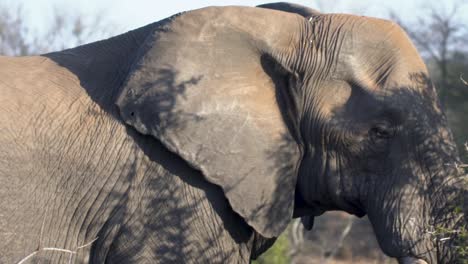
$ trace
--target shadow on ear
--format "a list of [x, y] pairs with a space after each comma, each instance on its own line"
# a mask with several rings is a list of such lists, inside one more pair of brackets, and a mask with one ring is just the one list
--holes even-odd
[[[167, 148], [181, 156], [192, 166], [202, 172], [206, 179], [222, 188], [233, 210], [243, 217], [249, 225], [264, 237], [276, 237], [284, 230], [292, 217], [297, 169], [300, 157], [298, 146], [291, 133], [284, 116], [288, 106], [288, 100], [283, 100], [288, 88], [289, 74], [279, 63], [265, 53], [261, 47], [267, 46], [270, 52], [276, 50], [270, 43], [279, 43], [276, 37], [268, 32], [269, 28], [246, 29], [250, 24], [261, 23], [267, 18], [278, 23], [285, 23], [296, 18], [286, 13], [256, 8], [229, 7], [225, 8], [207, 8], [185, 13], [175, 18], [162, 30], [157, 30], [146, 40], [117, 101], [122, 119], [141, 133], [152, 135], [160, 140]], [[257, 29], [260, 36], [272, 36], [272, 40], [255, 39], [251, 33]], [[277, 29], [283, 26], [271, 24], [267, 26]]]

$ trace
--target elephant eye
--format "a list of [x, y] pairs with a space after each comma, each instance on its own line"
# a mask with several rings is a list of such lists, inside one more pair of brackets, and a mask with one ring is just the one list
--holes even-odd
[[369, 134], [370, 135], [372, 139], [388, 139], [394, 136], [395, 132], [395, 130], [388, 124], [379, 124], [374, 126], [370, 129]]

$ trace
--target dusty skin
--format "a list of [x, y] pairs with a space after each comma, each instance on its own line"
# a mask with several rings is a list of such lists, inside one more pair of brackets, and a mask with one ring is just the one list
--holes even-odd
[[434, 227], [455, 228], [462, 221], [451, 214], [450, 203], [458, 198], [460, 176], [455, 167], [458, 155], [425, 66], [405, 32], [391, 21], [341, 14], [323, 14], [309, 8], [285, 3], [276, 3], [255, 7], [209, 7], [180, 14], [112, 38], [67, 50], [31, 57], [0, 57], [0, 263], [247, 263], [265, 251], [293, 218], [301, 216], [310, 227], [314, 216], [328, 210], [342, 210], [359, 216], [368, 215], [382, 250], [403, 263], [457, 263], [450, 242], [440, 243], [430, 235]]

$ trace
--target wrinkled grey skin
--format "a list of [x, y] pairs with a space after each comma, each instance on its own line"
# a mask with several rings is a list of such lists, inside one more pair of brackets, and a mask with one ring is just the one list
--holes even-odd
[[[305, 217], [309, 221], [326, 210], [342, 210], [361, 216], [367, 213], [384, 252], [404, 263], [454, 263], [448, 244], [435, 243], [430, 231], [433, 225], [454, 226], [448, 204], [459, 191], [457, 184], [461, 179], [453, 164], [458, 161], [457, 152], [424, 64], [403, 30], [392, 22], [357, 16], [319, 13], [301, 6], [278, 3], [255, 8], [243, 7], [212, 7], [184, 13], [113, 38], [68, 50], [32, 57], [0, 58], [0, 242], [0, 263], [16, 263], [38, 250], [28, 261], [59, 263], [67, 261], [98, 263], [133, 263], [148, 262], [171, 263], [246, 263], [269, 247], [293, 217]], [[74, 254], [41, 249], [50, 247], [72, 250]]]

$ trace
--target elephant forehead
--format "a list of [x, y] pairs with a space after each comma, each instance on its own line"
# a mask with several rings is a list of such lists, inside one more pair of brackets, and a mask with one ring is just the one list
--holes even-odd
[[352, 17], [353, 23], [349, 23], [349, 33], [344, 41], [341, 53], [339, 57], [340, 62], [333, 76], [334, 79], [343, 79], [353, 84], [357, 84], [362, 88], [370, 92], [387, 96], [391, 93], [404, 89], [409, 89], [420, 93], [428, 89], [429, 78], [428, 71], [418, 52], [404, 31], [397, 25], [389, 21], [368, 18], [356, 17]]
[[428, 73], [425, 65], [417, 50], [406, 33], [400, 26], [395, 23], [388, 21], [376, 19], [369, 19], [366, 26], [362, 26], [358, 27], [359, 34], [354, 36], [352, 41], [355, 42], [354, 48], [357, 55], [360, 55], [368, 61], [367, 65], [380, 65], [388, 62], [397, 66], [408, 72], [417, 71], [422, 71]]
[[[425, 68], [424, 64], [415, 47], [406, 33], [398, 24], [388, 20], [360, 16], [340, 14], [331, 14], [313, 23], [319, 23], [331, 33], [331, 38], [339, 40], [335, 36], [339, 34], [343, 37], [343, 42], [340, 53], [349, 54], [355, 57], [364, 59], [369, 62], [373, 60], [380, 61], [381, 57], [398, 56], [404, 59], [416, 68]], [[364, 64], [361, 60], [361, 64]]]

